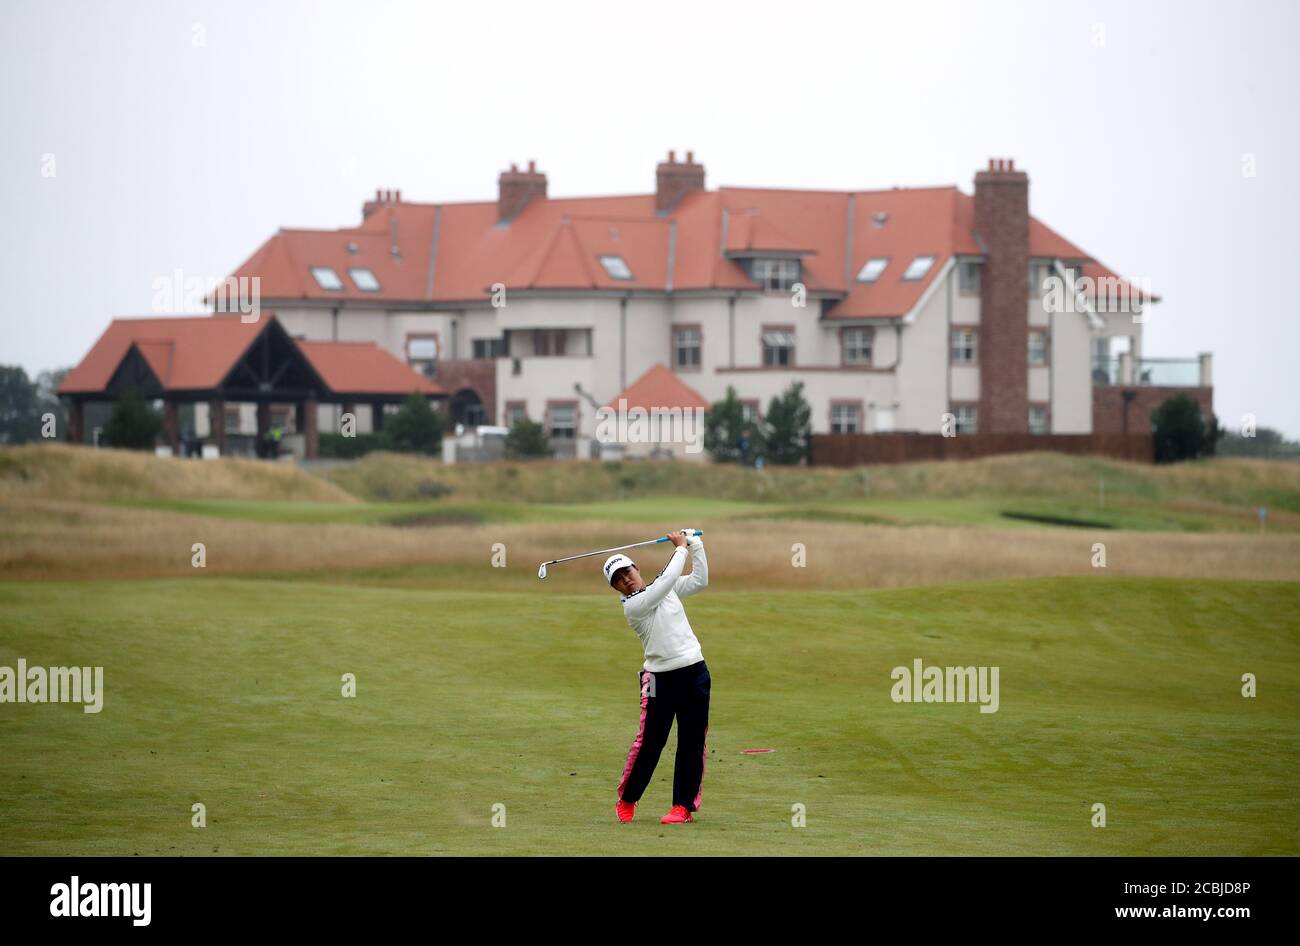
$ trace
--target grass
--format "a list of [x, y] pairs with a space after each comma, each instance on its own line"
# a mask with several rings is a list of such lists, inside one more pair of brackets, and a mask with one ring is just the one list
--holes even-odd
[[100, 502], [128, 499], [233, 499], [348, 503], [356, 500], [349, 493], [288, 463], [272, 463], [247, 459], [183, 462], [134, 451], [83, 448], [59, 443], [0, 447], [0, 503], [48, 499]]
[[[634, 825], [613, 823], [613, 791], [636, 721], [638, 647], [609, 594], [507, 593], [485, 569], [444, 591], [336, 585], [327, 573], [312, 581], [200, 578], [88, 584], [2, 583], [0, 665], [104, 665], [106, 696], [99, 716], [63, 704], [0, 707], [0, 854], [1097, 854], [1300, 854], [1300, 816], [1293, 795], [1300, 726], [1300, 584], [1066, 577], [855, 592], [707, 592], [688, 604], [715, 680], [704, 803], [698, 824], [670, 830], [655, 823], [670, 799], [671, 743]], [[981, 715], [973, 705], [892, 703], [890, 670], [920, 657], [928, 664], [1000, 666], [1000, 710]], [[1258, 698], [1240, 696], [1240, 675], [1258, 673]], [[207, 806], [208, 828], [189, 827], [194, 802]], [[1091, 804], [1107, 805], [1107, 828], [1090, 827]], [[343, 673], [357, 674], [357, 698], [339, 696]], [[807, 806], [807, 828], [790, 827], [795, 804]], [[490, 827], [497, 803], [507, 806], [506, 828]]]

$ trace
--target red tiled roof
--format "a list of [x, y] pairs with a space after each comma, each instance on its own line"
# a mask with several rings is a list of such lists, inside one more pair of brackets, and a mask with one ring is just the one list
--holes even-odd
[[[519, 289], [757, 290], [736, 258], [747, 251], [796, 253], [802, 257], [802, 278], [809, 291], [843, 296], [827, 313], [832, 319], [906, 315], [954, 255], [983, 255], [974, 233], [974, 198], [953, 186], [857, 192], [732, 188], [689, 193], [669, 215], [656, 216], [654, 195], [533, 199], [508, 226], [498, 222], [496, 201], [434, 205], [402, 202], [382, 205], [368, 214], [358, 227], [327, 231], [281, 230], [235, 271], [235, 276], [260, 276], [262, 299], [343, 299], [451, 303], [486, 299], [493, 283]], [[1035, 256], [1090, 259], [1090, 255], [1030, 217], [1030, 253]], [[341, 291], [321, 290], [309, 272], [313, 265], [331, 265], [345, 285]], [[359, 290], [346, 272], [355, 265], [370, 268], [381, 285], [378, 293]], [[855, 274], [872, 257], [888, 257], [889, 263], [875, 283], [857, 283]], [[936, 261], [922, 280], [903, 282], [901, 276], [912, 258], [931, 255]], [[610, 277], [598, 259], [603, 255], [621, 256], [632, 273], [631, 281]], [[1094, 262], [1100, 275], [1112, 273]]]
[[59, 388], [60, 393], [91, 393], [104, 390], [132, 345], [136, 345], [165, 390], [193, 390], [210, 388], [220, 384], [232, 366], [265, 327], [265, 322], [245, 323], [236, 315], [186, 317], [114, 319], [82, 361], [68, 373]]
[[415, 393], [438, 396], [446, 391], [373, 342], [347, 342], [299, 340], [295, 342], [321, 378], [333, 392], [340, 394], [388, 394], [397, 395]]
[[618, 409], [620, 400], [625, 400], [628, 409], [639, 407], [647, 411], [657, 408], [663, 409], [680, 408], [709, 408], [710, 404], [696, 391], [684, 382], [678, 375], [662, 364], [656, 364], [605, 406], [614, 409]]
[[[103, 392], [133, 345], [140, 352], [165, 391], [199, 391], [218, 387], [248, 348], [274, 320], [274, 315], [247, 324], [237, 315], [115, 319], [79, 364], [68, 373], [58, 390], [63, 394]], [[418, 392], [434, 396], [446, 392], [386, 351], [369, 342], [294, 342], [333, 393], [385, 395]]]

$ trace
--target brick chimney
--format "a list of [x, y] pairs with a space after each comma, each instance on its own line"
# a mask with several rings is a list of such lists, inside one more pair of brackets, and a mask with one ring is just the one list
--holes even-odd
[[1028, 431], [1028, 281], [1029, 253], [1028, 176], [1009, 159], [990, 159], [988, 169], [975, 173], [975, 233], [986, 257], [981, 276], [981, 304], [978, 352], [981, 391], [977, 424], [979, 432], [1020, 433]]
[[401, 202], [401, 190], [393, 190], [377, 189], [374, 200], [366, 201], [363, 205], [363, 220], [380, 207], [392, 206]]
[[533, 198], [545, 199], [547, 195], [547, 179], [545, 175], [537, 171], [535, 161], [530, 160], [526, 171], [520, 171], [516, 165], [512, 164], [509, 170], [502, 172], [499, 179], [498, 222], [509, 222], [519, 215]]
[[657, 164], [656, 175], [656, 198], [655, 209], [658, 214], [665, 214], [674, 209], [683, 197], [694, 191], [703, 189], [705, 182], [705, 171], [703, 165], [695, 163], [693, 152], [687, 151], [685, 163], [677, 163], [674, 151], [668, 151], [667, 161]]

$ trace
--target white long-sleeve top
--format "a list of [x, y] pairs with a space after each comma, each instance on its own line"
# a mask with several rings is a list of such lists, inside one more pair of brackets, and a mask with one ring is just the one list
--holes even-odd
[[689, 576], [682, 576], [687, 556], [687, 547], [678, 547], [660, 574], [641, 591], [621, 598], [626, 619], [641, 641], [645, 654], [644, 669], [651, 672], [663, 672], [691, 665], [703, 659], [702, 650], [687, 618], [681, 599], [698, 592], [708, 584], [707, 562], [702, 539], [696, 535], [688, 540], [693, 570]]

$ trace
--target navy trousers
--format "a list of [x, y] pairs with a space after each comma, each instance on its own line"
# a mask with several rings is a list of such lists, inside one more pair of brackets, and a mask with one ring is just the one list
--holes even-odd
[[630, 749], [618, 790], [621, 800], [635, 803], [640, 800], [652, 777], [675, 719], [678, 727], [673, 786], [673, 806], [681, 805], [692, 811], [699, 811], [701, 800], [709, 711], [711, 678], [706, 663], [701, 661], [689, 666], [659, 673], [641, 670], [638, 675], [641, 711], [638, 731]]

